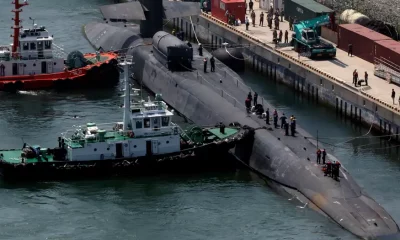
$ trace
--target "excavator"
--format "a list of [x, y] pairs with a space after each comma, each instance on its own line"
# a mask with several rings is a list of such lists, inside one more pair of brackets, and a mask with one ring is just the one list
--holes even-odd
[[336, 48], [331, 44], [322, 40], [318, 35], [316, 28], [324, 25], [329, 24], [330, 20], [328, 15], [323, 15], [316, 18], [309, 20], [302, 21], [294, 25], [294, 32], [291, 44], [294, 48], [296, 52], [300, 52], [304, 55], [306, 55], [310, 58], [334, 58], [336, 55]]

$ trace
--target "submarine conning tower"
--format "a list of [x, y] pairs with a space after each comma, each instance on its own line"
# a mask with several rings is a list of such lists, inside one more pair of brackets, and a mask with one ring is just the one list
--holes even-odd
[[192, 69], [191, 62], [193, 58], [193, 48], [190, 47], [185, 43], [176, 37], [164, 31], [159, 31], [153, 35], [153, 52], [156, 59], [164, 65], [167, 66], [170, 71], [186, 71]]
[[101, 12], [105, 20], [109, 20], [112, 22], [125, 21], [140, 21], [140, 35], [144, 38], [151, 38], [157, 31], [161, 31], [163, 28], [163, 20], [168, 19], [191, 16], [198, 15], [200, 14], [199, 2], [187, 2], [163, 0], [140, 0], [138, 1], [131, 1], [123, 3], [107, 5], [100, 7]]

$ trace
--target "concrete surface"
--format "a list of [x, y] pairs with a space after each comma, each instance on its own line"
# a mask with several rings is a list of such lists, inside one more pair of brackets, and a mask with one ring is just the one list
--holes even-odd
[[[392, 89], [396, 91], [396, 96], [394, 105], [399, 108], [400, 87], [394, 84], [390, 84], [385, 80], [374, 76], [374, 66], [373, 64], [355, 56], [351, 57], [345, 52], [343, 50], [337, 49], [336, 59], [330, 60], [312, 60], [306, 57], [300, 57], [300, 61], [319, 69], [336, 78], [346, 83], [350, 86], [352, 86], [352, 76], [354, 70], [357, 69], [359, 77], [359, 79], [364, 79], [364, 73], [368, 72], [368, 85], [371, 87], [357, 87], [356, 90], [361, 90], [375, 98], [380, 100], [388, 104], [393, 105], [391, 94]], [[250, 34], [259, 39], [271, 47], [276, 46], [272, 43], [273, 29], [270, 30], [265, 19], [264, 22], [264, 27], [259, 26], [259, 16], [262, 11], [266, 18], [266, 11], [263, 9], [259, 9], [258, 4], [255, 4], [254, 8], [256, 15], [256, 25], [254, 28], [251, 22], [250, 15], [247, 11], [247, 15], [249, 18], [251, 23], [247, 32], [246, 29], [245, 24], [236, 27], [238, 30], [245, 31]], [[294, 32], [289, 30], [289, 23], [285, 19], [282, 23], [281, 21], [278, 28], [283, 30], [283, 40], [285, 30], [289, 31], [289, 42]], [[290, 47], [278, 49], [292, 56], [298, 58], [298, 54]]]

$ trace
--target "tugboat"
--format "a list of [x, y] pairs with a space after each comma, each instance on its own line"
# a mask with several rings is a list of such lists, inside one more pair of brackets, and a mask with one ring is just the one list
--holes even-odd
[[181, 171], [185, 172], [207, 168], [234, 166], [234, 161], [227, 159], [228, 151], [234, 147], [240, 141], [245, 141], [253, 136], [254, 132], [251, 128], [233, 126], [226, 127], [222, 124], [214, 127], [207, 127], [189, 126], [188, 130], [183, 131], [180, 127], [171, 121], [174, 114], [173, 110], [168, 110], [167, 104], [161, 99], [161, 95], [156, 95], [155, 101], [131, 101], [131, 96], [138, 96], [139, 89], [135, 89], [132, 95], [128, 69], [132, 63], [128, 58], [120, 64], [123, 68], [125, 81], [124, 86], [124, 106], [123, 121], [110, 124], [103, 124], [87, 123], [86, 126], [67, 131], [58, 138], [58, 147], [51, 149], [25, 143], [21, 149], [0, 150], [0, 174], [6, 180], [16, 181], [27, 180], [55, 180], [122, 175], [136, 175], [161, 173]]
[[117, 67], [117, 53], [109, 52], [90, 54], [83, 54], [77, 51], [71, 52], [66, 61], [62, 58], [53, 57], [53, 49], [61, 48], [53, 44], [54, 39], [43, 25], [38, 27], [34, 19], [30, 18], [33, 22], [32, 29], [22, 29], [21, 22], [19, 14], [24, 6], [28, 5], [27, 0], [20, 4], [19, 0], [14, 0], [14, 9], [11, 11], [15, 13], [13, 31], [13, 43], [8, 46], [0, 46], [0, 90], [13, 92], [17, 90], [33, 90], [55, 88], [94, 86], [114, 84], [118, 81], [119, 75]]

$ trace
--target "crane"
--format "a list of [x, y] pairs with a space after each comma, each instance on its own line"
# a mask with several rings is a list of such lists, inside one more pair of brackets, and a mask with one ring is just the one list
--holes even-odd
[[302, 21], [294, 25], [294, 32], [292, 39], [292, 44], [296, 52], [309, 52], [311, 58], [322, 57], [334, 58], [336, 55], [336, 48], [331, 44], [322, 40], [318, 35], [316, 29], [321, 26], [329, 24], [330, 20], [328, 15], [321, 15], [321, 16], [308, 20]]

